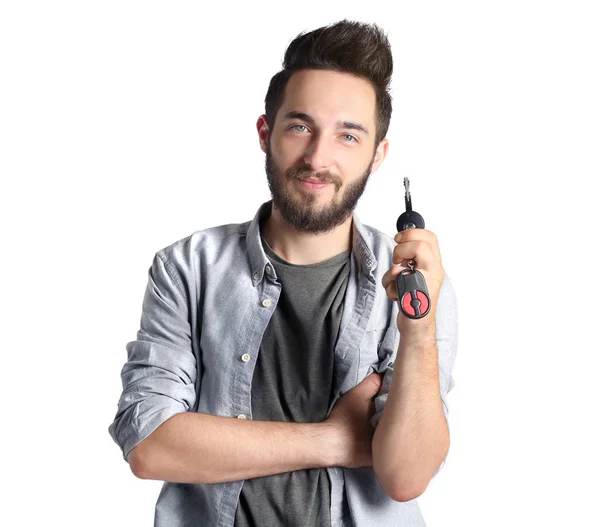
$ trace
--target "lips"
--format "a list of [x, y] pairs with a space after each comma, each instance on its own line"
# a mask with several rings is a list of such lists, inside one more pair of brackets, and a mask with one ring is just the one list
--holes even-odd
[[326, 184], [330, 182], [326, 181], [318, 179], [311, 179], [313, 178], [308, 179], [300, 178], [302, 180], [310, 183], [317, 184]]

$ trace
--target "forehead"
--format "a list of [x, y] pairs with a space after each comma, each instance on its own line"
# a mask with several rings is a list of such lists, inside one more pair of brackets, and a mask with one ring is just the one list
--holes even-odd
[[340, 119], [358, 121], [365, 125], [370, 131], [375, 129], [375, 106], [376, 102], [375, 91], [372, 85], [366, 80], [350, 74], [327, 70], [311, 70], [296, 71], [289, 80], [285, 92], [283, 104], [278, 114], [282, 116], [291, 111], [299, 111], [311, 115], [316, 121], [326, 125]]

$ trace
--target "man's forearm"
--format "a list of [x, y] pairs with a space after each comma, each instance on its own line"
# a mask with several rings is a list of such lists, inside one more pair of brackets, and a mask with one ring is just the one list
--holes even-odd
[[331, 466], [336, 466], [335, 452], [342, 446], [337, 441], [337, 435], [328, 423], [296, 423], [243, 420], [193, 412], [184, 412], [175, 415], [163, 423], [148, 437], [133, 449], [128, 458], [134, 473], [140, 478], [183, 483], [215, 483], [242, 480], [298, 470]]
[[425, 336], [412, 335], [401, 338], [388, 398], [373, 437], [372, 447], [373, 455], [373, 466], [381, 485], [389, 496], [400, 501], [406, 501], [414, 498], [424, 491], [432, 476], [446, 456], [449, 446], [449, 437], [447, 425], [442, 406], [438, 371], [437, 348], [435, 337], [435, 327]]

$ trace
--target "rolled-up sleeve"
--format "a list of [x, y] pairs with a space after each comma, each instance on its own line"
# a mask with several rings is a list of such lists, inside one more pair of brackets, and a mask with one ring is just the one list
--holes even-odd
[[119, 446], [126, 461], [130, 451], [165, 421], [177, 413], [188, 411], [195, 403], [196, 360], [192, 349], [188, 302], [181, 281], [164, 251], [158, 251], [148, 272], [148, 281], [144, 296], [140, 326], [136, 340], [126, 344], [127, 360], [121, 371], [122, 391], [114, 420], [108, 429], [112, 438]]
[[[458, 338], [458, 322], [456, 293], [446, 273], [442, 284], [436, 307], [436, 341], [438, 353], [438, 367], [440, 387], [440, 392], [444, 415], [450, 432], [449, 419], [448, 393], [455, 385], [453, 370], [457, 352]], [[399, 307], [394, 301], [394, 310], [392, 317], [394, 323], [392, 335], [385, 338], [389, 343], [378, 371], [384, 374], [380, 390], [375, 400], [375, 413], [371, 419], [371, 423], [374, 429], [378, 425], [386, 403], [391, 386], [393, 373], [393, 367], [400, 341], [400, 334], [395, 324]], [[445, 464], [445, 459], [434, 474], [435, 477]]]

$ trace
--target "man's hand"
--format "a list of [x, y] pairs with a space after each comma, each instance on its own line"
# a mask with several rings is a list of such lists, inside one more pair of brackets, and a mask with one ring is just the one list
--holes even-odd
[[407, 317], [399, 310], [397, 324], [400, 333], [423, 334], [435, 327], [435, 312], [442, 282], [445, 274], [441, 261], [441, 257], [437, 238], [434, 233], [428, 230], [419, 228], [410, 228], [399, 233], [393, 238], [398, 244], [394, 249], [392, 262], [399, 265], [394, 265], [383, 275], [382, 284], [389, 299], [396, 302], [399, 300], [396, 288], [396, 277], [404, 270], [410, 268], [405, 264], [411, 259], [415, 259], [416, 267], [424, 276], [430, 298], [430, 312], [422, 319], [411, 319]]
[[363, 381], [343, 395], [337, 402], [325, 422], [335, 430], [336, 444], [331, 446], [339, 451], [336, 457], [339, 461], [336, 465], [348, 468], [355, 468], [367, 466], [372, 466], [372, 452], [371, 447], [374, 430], [370, 422], [375, 410], [373, 399], [380, 389], [382, 378], [382, 374], [374, 373], [366, 377]]

